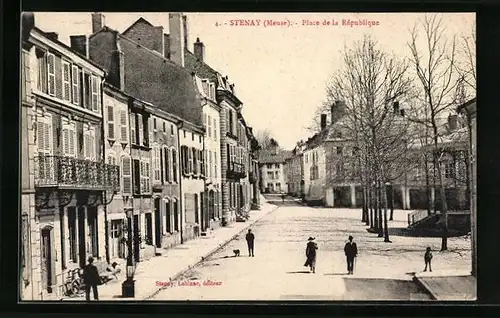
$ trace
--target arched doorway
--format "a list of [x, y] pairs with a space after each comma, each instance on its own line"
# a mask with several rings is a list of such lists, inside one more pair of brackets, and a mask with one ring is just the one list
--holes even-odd
[[54, 240], [53, 233], [53, 226], [47, 226], [41, 230], [41, 266], [42, 286], [48, 293], [52, 293], [52, 287], [54, 284], [55, 275], [54, 256], [53, 250], [54, 252], [53, 244]]

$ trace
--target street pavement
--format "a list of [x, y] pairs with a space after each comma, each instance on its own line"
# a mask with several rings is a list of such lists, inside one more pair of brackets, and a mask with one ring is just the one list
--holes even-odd
[[[150, 300], [430, 300], [428, 293], [412, 280], [414, 274], [424, 269], [423, 255], [426, 247], [430, 246], [434, 250], [433, 271], [470, 271], [470, 239], [461, 237], [449, 238], [449, 251], [439, 252], [441, 238], [410, 237], [397, 229], [406, 229], [408, 211], [398, 210], [394, 212], [394, 221], [390, 221], [391, 233], [399, 234], [390, 236], [392, 243], [384, 243], [382, 238], [366, 231], [366, 225], [360, 221], [361, 213], [360, 209], [317, 208], [300, 205], [296, 200], [287, 199], [283, 204], [277, 196], [275, 201], [268, 201], [280, 207], [263, 217], [251, 227], [255, 235], [255, 257], [249, 257], [243, 233], [219, 251], [183, 274], [177, 281], [162, 289]], [[354, 275], [347, 276], [343, 247], [349, 235], [353, 235], [359, 250]], [[305, 247], [309, 236], [315, 237], [319, 246], [316, 273], [310, 273], [303, 265], [305, 261]], [[233, 257], [235, 248], [241, 251], [241, 257]]]

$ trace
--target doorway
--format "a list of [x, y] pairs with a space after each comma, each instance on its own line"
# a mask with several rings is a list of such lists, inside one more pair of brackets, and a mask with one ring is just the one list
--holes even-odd
[[137, 262], [141, 261], [140, 260], [140, 238], [139, 215], [134, 215], [133, 220], [133, 226], [134, 248], [133, 246], [134, 254], [134, 260]]
[[79, 264], [82, 269], [86, 264], [86, 244], [87, 244], [86, 240], [85, 211], [84, 207], [78, 207], [78, 240], [79, 248], [78, 246], [79, 254]]
[[112, 259], [121, 258], [125, 258], [123, 239], [123, 221], [121, 220], [112, 220], [111, 222], [110, 241], [111, 257]]
[[45, 289], [48, 293], [52, 293], [53, 277], [53, 268], [52, 245], [52, 227], [48, 227], [43, 229], [41, 233], [42, 247], [42, 260], [41, 265], [42, 283], [43, 289]]
[[160, 198], [156, 198], [154, 201], [154, 205], [155, 223], [155, 237], [156, 247], [160, 248], [162, 244], [162, 236], [163, 230], [162, 219], [160, 209]]
[[145, 235], [146, 233], [145, 241], [146, 245], [153, 245], [153, 232], [152, 213], [145, 213], [146, 231]]

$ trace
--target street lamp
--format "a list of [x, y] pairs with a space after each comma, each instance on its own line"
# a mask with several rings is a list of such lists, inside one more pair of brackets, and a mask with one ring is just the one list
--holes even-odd
[[134, 277], [135, 267], [132, 250], [132, 240], [133, 218], [133, 210], [129, 209], [127, 211], [127, 218], [128, 220], [126, 225], [127, 237], [127, 249], [128, 251], [126, 269], [126, 280], [122, 284], [122, 298], [135, 298], [135, 282]]

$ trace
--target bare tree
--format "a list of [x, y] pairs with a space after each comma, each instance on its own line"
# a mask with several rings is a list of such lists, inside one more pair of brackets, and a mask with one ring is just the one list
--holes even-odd
[[255, 136], [258, 142], [261, 149], [268, 149], [275, 146], [279, 147], [279, 144], [273, 136], [271, 131], [269, 129], [265, 129], [263, 130], [257, 131], [256, 135]]
[[[456, 105], [456, 94], [461, 78], [457, 73], [456, 60], [456, 40], [454, 36], [450, 43], [444, 36], [445, 27], [439, 14], [426, 15], [424, 20], [416, 24], [410, 33], [411, 39], [408, 44], [411, 54], [413, 67], [418, 79], [418, 84], [424, 96], [421, 106], [429, 116], [425, 118], [414, 118], [413, 120], [429, 129], [433, 146], [432, 157], [435, 167], [440, 190], [441, 212], [444, 219], [441, 250], [447, 250], [447, 239], [448, 235], [446, 194], [443, 181], [443, 173], [441, 165], [443, 153], [439, 145], [441, 132], [439, 120], [452, 106]], [[425, 45], [419, 44], [419, 36], [422, 32]]]
[[464, 84], [466, 92], [467, 97], [469, 98], [476, 95], [476, 85], [477, 81], [476, 76], [476, 34], [475, 25], [473, 25], [470, 34], [466, 36], [462, 36], [461, 39], [460, 44], [457, 50], [458, 55], [457, 62], [455, 65], [456, 70], [460, 75], [460, 77]]
[[[327, 89], [329, 100], [344, 100], [346, 111], [346, 118], [343, 122], [345, 129], [350, 130], [349, 138], [356, 149], [353, 153], [359, 168], [364, 167], [357, 174], [366, 194], [365, 203], [372, 193], [374, 203], [370, 202], [374, 215], [373, 219], [366, 215], [368, 208], [363, 216], [365, 220], [370, 220], [370, 227], [374, 229], [385, 242], [390, 242], [387, 225], [387, 202], [385, 184], [400, 174], [393, 169], [402, 164], [393, 164], [397, 161], [401, 163], [406, 148], [400, 146], [403, 132], [400, 124], [395, 125], [395, 118], [401, 114], [394, 111], [393, 104], [400, 100], [404, 100], [412, 90], [412, 80], [406, 75], [409, 65], [405, 61], [379, 50], [376, 40], [366, 35], [362, 42], [357, 42], [353, 47], [344, 49], [344, 66], [332, 79]], [[381, 214], [384, 207], [384, 215]]]

